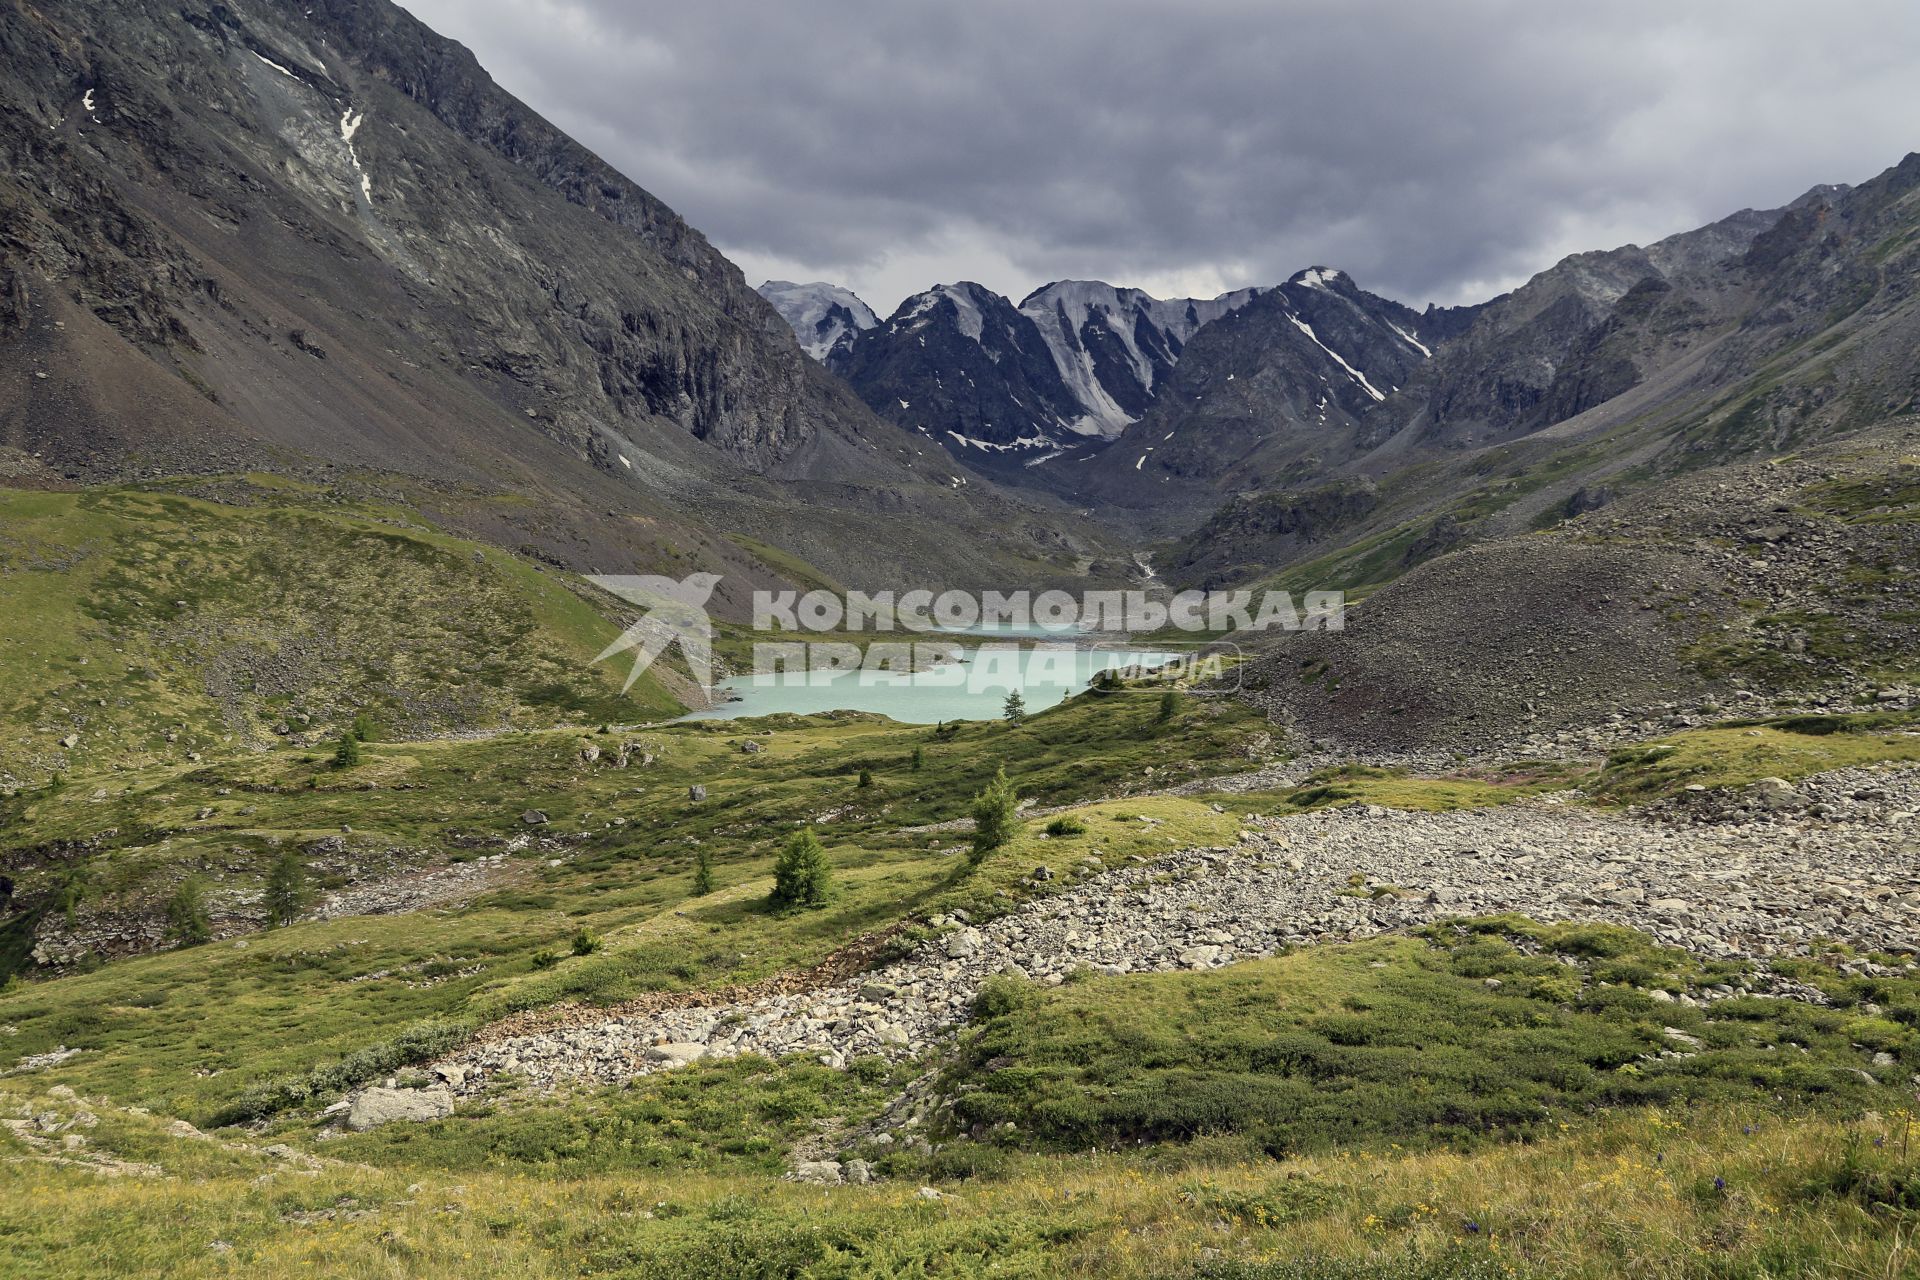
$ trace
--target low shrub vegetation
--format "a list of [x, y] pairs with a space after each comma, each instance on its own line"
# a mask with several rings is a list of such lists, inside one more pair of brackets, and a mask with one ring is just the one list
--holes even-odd
[[[1695, 1006], [1657, 998], [1732, 979], [1626, 929], [1600, 925], [1546, 927], [1504, 918], [1432, 929], [1426, 937], [1382, 939], [1202, 972], [1091, 978], [1050, 990], [1010, 978], [988, 983], [975, 1010], [978, 1024], [945, 1080], [959, 1131], [989, 1137], [1009, 1125], [1026, 1141], [1069, 1151], [1233, 1135], [1247, 1159], [1388, 1144], [1473, 1146], [1489, 1140], [1535, 1138], [1601, 1108], [1721, 1105], [1814, 1109], [1899, 1105], [1906, 1076], [1920, 1066], [1920, 1031], [1879, 1018], [1869, 1029], [1841, 1010], [1747, 996]], [[1869, 1053], [1884, 1045], [1900, 1062], [1875, 1070]], [[1920, 978], [1895, 983], [1908, 996], [1920, 994]]]

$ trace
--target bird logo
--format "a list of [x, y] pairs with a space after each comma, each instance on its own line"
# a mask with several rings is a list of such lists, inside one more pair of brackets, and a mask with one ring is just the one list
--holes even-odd
[[643, 614], [595, 659], [596, 663], [628, 650], [635, 650], [634, 662], [621, 691], [628, 692], [647, 669], [672, 645], [678, 643], [691, 678], [704, 688], [711, 685], [711, 619], [705, 607], [722, 575], [700, 571], [680, 580], [657, 575], [589, 575], [587, 581], [644, 610]]

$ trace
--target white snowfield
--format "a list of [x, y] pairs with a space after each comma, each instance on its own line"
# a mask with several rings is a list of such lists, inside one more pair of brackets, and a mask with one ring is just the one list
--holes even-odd
[[1039, 289], [1022, 302], [1018, 309], [1036, 323], [1064, 382], [1084, 411], [1080, 419], [1063, 425], [1080, 434], [1112, 439], [1135, 420], [1111, 396], [1096, 372], [1093, 356], [1081, 337], [1090, 324], [1114, 337], [1128, 357], [1133, 381], [1146, 394], [1154, 392], [1155, 364], [1141, 344], [1143, 327], [1171, 362], [1197, 328], [1244, 305], [1262, 291], [1256, 288], [1241, 289], [1210, 299], [1157, 299], [1139, 289], [1121, 288], [1097, 281], [1059, 281]]
[[964, 337], [979, 343], [984, 331], [984, 318], [981, 307], [986, 290], [976, 283], [963, 281], [955, 284], [937, 286], [902, 303], [903, 311], [889, 324], [905, 324], [910, 332], [923, 328], [932, 321], [935, 312], [942, 302], [950, 303], [956, 314], [956, 323]]
[[[769, 301], [794, 330], [802, 349], [814, 360], [824, 362], [833, 350], [859, 332], [877, 327], [880, 321], [870, 307], [852, 291], [826, 282], [797, 283], [783, 280], [767, 280], [756, 291]], [[839, 308], [852, 318], [850, 323], [834, 312]]]

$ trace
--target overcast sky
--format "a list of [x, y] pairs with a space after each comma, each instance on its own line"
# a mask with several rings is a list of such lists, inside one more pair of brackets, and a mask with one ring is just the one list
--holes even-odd
[[1905, 0], [1586, 0], [1420, 0], [941, 0], [402, 0], [417, 17], [470, 47], [500, 83], [674, 207], [744, 268], [749, 278], [825, 279], [851, 286], [882, 314], [929, 284], [970, 278], [1016, 298], [1054, 278], [1098, 278], [1176, 297], [1280, 280], [1307, 264], [1340, 266], [1365, 286], [1415, 305], [1481, 300], [1571, 252], [1653, 240], [1748, 207], [1778, 206], [1817, 182], [1860, 182], [1920, 147], [1920, 2]]

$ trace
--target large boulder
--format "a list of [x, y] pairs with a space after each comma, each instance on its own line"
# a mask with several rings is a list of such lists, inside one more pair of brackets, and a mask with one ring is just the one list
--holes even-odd
[[1798, 804], [1799, 796], [1793, 784], [1780, 777], [1766, 777], [1751, 785], [1748, 793], [1754, 803], [1761, 808], [1778, 811], [1792, 809]]
[[707, 1045], [689, 1042], [665, 1042], [648, 1047], [642, 1055], [645, 1061], [652, 1065], [669, 1068], [685, 1066], [697, 1061], [707, 1055]]
[[347, 1115], [347, 1127], [358, 1133], [395, 1121], [424, 1121], [447, 1117], [454, 1110], [454, 1097], [447, 1088], [411, 1089], [369, 1088], [354, 1099]]
[[840, 1162], [831, 1160], [804, 1161], [797, 1164], [792, 1175], [795, 1180], [817, 1184], [834, 1185], [842, 1183], [845, 1179], [843, 1167]]
[[960, 959], [972, 956], [979, 952], [985, 944], [984, 936], [978, 929], [966, 927], [947, 936], [944, 942], [944, 951], [949, 958]]

